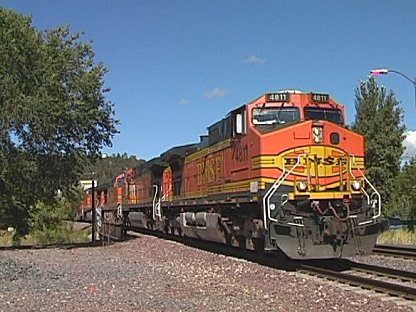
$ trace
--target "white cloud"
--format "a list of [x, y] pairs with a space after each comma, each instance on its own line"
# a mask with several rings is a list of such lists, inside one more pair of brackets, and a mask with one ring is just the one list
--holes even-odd
[[213, 89], [205, 94], [205, 95], [207, 99], [214, 99], [223, 97], [229, 94], [229, 92], [227, 90], [219, 88], [215, 88]]
[[244, 62], [247, 63], [260, 64], [264, 64], [266, 60], [265, 59], [255, 55], [251, 55], [247, 58], [246, 58]]
[[190, 104], [190, 100], [186, 98], [181, 98], [179, 101], [179, 105], [184, 106]]
[[406, 134], [406, 138], [403, 143], [406, 149], [404, 153], [403, 158], [409, 158], [413, 156], [416, 156], [416, 130], [412, 130], [414, 131], [408, 131]]

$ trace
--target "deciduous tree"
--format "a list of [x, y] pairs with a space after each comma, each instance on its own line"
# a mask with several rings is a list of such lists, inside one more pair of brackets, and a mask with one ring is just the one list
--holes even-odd
[[102, 146], [111, 146], [111, 140], [116, 131], [117, 122], [114, 118], [114, 105], [105, 98], [105, 94], [108, 90], [104, 86], [105, 65], [94, 62], [94, 54], [90, 43], [82, 43], [80, 34], [71, 34], [68, 26], [44, 31], [39, 31], [33, 27], [30, 18], [0, 7], [0, 177], [0, 223], [15, 226], [19, 234], [26, 233], [29, 207], [34, 205], [40, 201], [46, 203], [53, 201], [58, 189], [65, 192], [74, 186], [85, 165], [92, 159], [99, 156]]

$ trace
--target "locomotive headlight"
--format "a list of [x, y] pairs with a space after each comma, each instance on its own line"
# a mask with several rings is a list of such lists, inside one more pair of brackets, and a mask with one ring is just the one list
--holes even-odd
[[297, 183], [297, 187], [298, 191], [303, 192], [305, 192], [307, 189], [307, 182], [303, 181], [301, 181]]
[[323, 139], [323, 134], [322, 127], [312, 127], [312, 129], [313, 139], [314, 143], [322, 143]]
[[354, 191], [358, 191], [360, 190], [362, 186], [362, 182], [358, 180], [353, 181], [351, 182], [351, 186]]

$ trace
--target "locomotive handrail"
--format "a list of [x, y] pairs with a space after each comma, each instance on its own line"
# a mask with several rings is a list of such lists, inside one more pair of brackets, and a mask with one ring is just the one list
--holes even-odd
[[[354, 178], [352, 179], [356, 179], [356, 177], [353, 173], [352, 170], [351, 161], [351, 157], [349, 156], [354, 156], [352, 155], [347, 155], [350, 157], [348, 157], [348, 161], [350, 166], [349, 167], [349, 175], [350, 175]], [[367, 192], [362, 186], [361, 189], [363, 193], [364, 193], [367, 199], [367, 204], [369, 204], [370, 206], [371, 202], [370, 196]], [[356, 165], [357, 167], [358, 170], [358, 165]], [[354, 162], [355, 164], [355, 161]]]
[[[381, 215], [381, 196], [380, 194], [367, 178], [366, 178], [364, 174], [359, 167], [355, 161], [355, 156], [352, 154], [350, 154], [350, 157], [352, 157], [352, 161], [356, 168], [364, 179], [365, 181], [371, 188], [374, 192], [371, 197], [373, 197], [374, 194], [376, 194], [378, 207], [378, 212], [371, 218], [375, 219], [379, 218]], [[363, 225], [372, 222], [370, 221], [366, 221], [359, 223], [359, 225]], [[362, 189], [368, 198], [369, 198], [368, 193], [364, 190], [363, 186]], [[354, 176], [352, 173], [352, 166], [350, 166], [350, 173], [353, 177]], [[373, 207], [375, 209], [374, 204]]]
[[152, 207], [153, 207], [152, 211], [153, 215], [153, 220], [156, 220], [156, 215], [155, 206], [157, 194], [158, 188], [157, 190], [157, 185], [153, 185], [154, 190], [155, 188], [155, 193], [154, 195]]
[[264, 225], [264, 229], [267, 230], [267, 219], [272, 220], [270, 221], [278, 222], [278, 220], [274, 218], [271, 217], [270, 212], [270, 199], [280, 186], [282, 183], [292, 172], [300, 163], [301, 157], [303, 157], [307, 155], [305, 153], [298, 156], [296, 164], [286, 173], [286, 167], [284, 164], [282, 173], [272, 186], [266, 193], [263, 198], [263, 205]]
[[158, 190], [158, 186], [157, 185], [153, 185], [153, 188], [155, 188], [155, 194], [153, 200], [153, 218], [156, 222], [156, 217], [158, 217], [160, 221], [161, 220], [160, 205], [160, 197], [158, 201], [157, 200]]

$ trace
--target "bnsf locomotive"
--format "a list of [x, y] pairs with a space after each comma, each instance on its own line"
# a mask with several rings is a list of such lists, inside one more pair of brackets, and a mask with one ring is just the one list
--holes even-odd
[[294, 259], [346, 257], [370, 252], [374, 246], [379, 229], [379, 219], [381, 212], [381, 196], [364, 175], [364, 140], [362, 136], [349, 130], [346, 125], [344, 107], [336, 103], [328, 94], [306, 93], [293, 90], [286, 90], [274, 93], [268, 93], [232, 111], [224, 118], [208, 127], [208, 135], [201, 137], [198, 143], [174, 147], [139, 167], [127, 170], [122, 177], [117, 178], [114, 187], [98, 189], [97, 197], [103, 214], [111, 215], [132, 225], [169, 232], [173, 234], [214, 241], [259, 251], [280, 251]]

